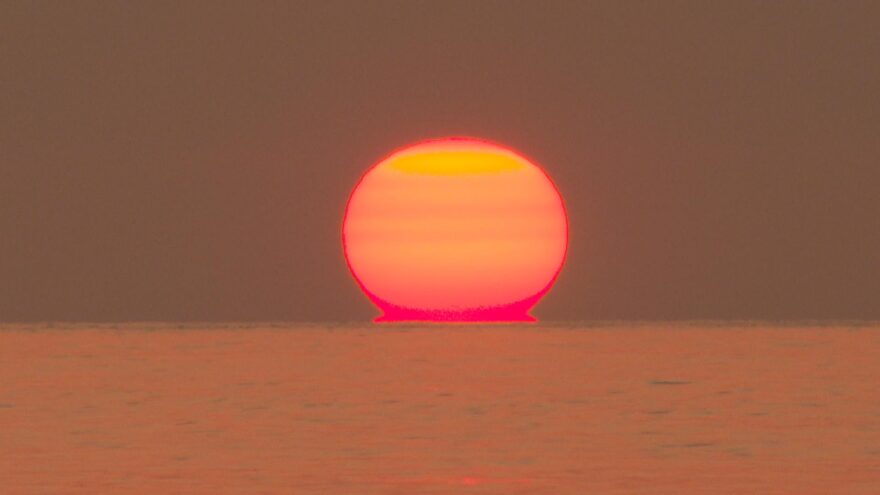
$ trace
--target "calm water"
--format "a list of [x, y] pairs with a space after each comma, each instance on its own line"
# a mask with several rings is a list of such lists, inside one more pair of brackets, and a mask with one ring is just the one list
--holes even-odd
[[501, 494], [734, 493], [880, 494], [880, 327], [670, 325], [425, 327], [319, 326], [191, 327], [131, 325], [123, 327], [82, 327], [8, 326], [0, 328], [0, 491], [4, 493], [197, 493], [394, 494], [497, 493]]

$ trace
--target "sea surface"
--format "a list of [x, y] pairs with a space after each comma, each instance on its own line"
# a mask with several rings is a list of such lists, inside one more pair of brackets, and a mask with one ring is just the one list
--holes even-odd
[[797, 494], [880, 494], [880, 326], [869, 324], [766, 324], [745, 322], [669, 324], [644, 323], [457, 326], [291, 325], [7, 325], [0, 328], [0, 493], [299, 494]]

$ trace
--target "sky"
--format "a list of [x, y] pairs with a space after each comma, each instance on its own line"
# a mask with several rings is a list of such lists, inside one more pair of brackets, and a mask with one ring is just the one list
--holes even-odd
[[0, 3], [0, 321], [283, 320], [367, 320], [376, 314], [347, 271], [340, 240], [344, 203], [362, 173], [393, 149], [427, 138], [464, 134], [500, 142], [531, 157], [551, 175], [566, 201], [571, 229], [568, 259], [556, 285], [534, 312], [543, 320], [788, 319], [880, 319], [880, 3], [859, 1], [691, 2], [444, 1], [186, 2], [11, 2]]

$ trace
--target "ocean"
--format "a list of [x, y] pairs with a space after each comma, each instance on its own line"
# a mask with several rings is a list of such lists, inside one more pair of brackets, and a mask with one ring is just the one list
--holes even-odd
[[221, 324], [7, 325], [0, 327], [0, 493], [410, 494], [683, 494], [880, 494], [880, 326], [873, 324], [691, 323], [558, 323], [523, 325]]

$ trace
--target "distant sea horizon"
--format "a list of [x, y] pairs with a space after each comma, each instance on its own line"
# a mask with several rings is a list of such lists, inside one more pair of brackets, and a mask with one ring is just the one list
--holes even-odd
[[166, 320], [160, 319], [104, 320], [40, 320], [0, 321], [0, 330], [36, 327], [57, 328], [112, 328], [116, 327], [131, 328], [143, 327], [176, 328], [199, 328], [206, 327], [229, 328], [269, 328], [339, 326], [369, 326], [377, 328], [396, 328], [418, 326], [427, 326], [433, 328], [445, 326], [456, 327], [497, 327], [501, 326], [518, 327], [557, 327], [561, 326], [583, 328], [635, 326], [636, 327], [654, 326], [663, 327], [760, 327], [765, 326], [788, 327], [871, 327], [880, 326], [880, 320], [851, 318], [829, 319], [792, 318], [788, 319], [750, 319], [746, 318], [728, 319], [719, 318], [671, 319], [539, 319], [534, 322], [466, 322], [420, 321], [376, 322], [369, 318], [362, 319], [332, 320], [239, 320], [235, 319], [201, 320]]

